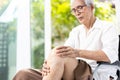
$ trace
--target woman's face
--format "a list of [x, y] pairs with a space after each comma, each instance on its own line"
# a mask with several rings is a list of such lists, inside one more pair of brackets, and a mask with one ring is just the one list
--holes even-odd
[[77, 18], [80, 23], [85, 24], [90, 21], [91, 16], [93, 15], [93, 7], [91, 6], [87, 6], [84, 1], [85, 0], [74, 0], [74, 1], [71, 7], [72, 14]]

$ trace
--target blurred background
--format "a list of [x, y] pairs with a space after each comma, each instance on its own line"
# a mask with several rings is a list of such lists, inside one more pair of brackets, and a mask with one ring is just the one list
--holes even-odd
[[[12, 80], [12, 78], [18, 70], [19, 70], [23, 68], [41, 68], [44, 60], [45, 58], [45, 54], [48, 54], [50, 50], [56, 46], [63, 45], [65, 41], [68, 37], [69, 33], [73, 27], [80, 24], [71, 13], [70, 10], [70, 0], [0, 0], [0, 80]], [[120, 30], [118, 24], [118, 17], [120, 18], [117, 13], [118, 12], [120, 13], [117, 6], [117, 2], [115, 5], [115, 0], [94, 0], [95, 2], [95, 15], [100, 19], [112, 22], [115, 24], [118, 31]]]

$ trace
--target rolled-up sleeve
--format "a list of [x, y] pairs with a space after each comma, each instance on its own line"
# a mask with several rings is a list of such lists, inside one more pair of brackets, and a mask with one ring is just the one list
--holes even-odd
[[73, 31], [74, 30], [72, 30], [69, 35], [69, 37], [64, 44], [66, 46], [70, 46], [74, 48], [74, 43], [75, 45], [74, 41], [75, 43], [74, 36], [75, 35]]
[[102, 50], [107, 56], [111, 62], [112, 63], [116, 61], [117, 59], [118, 61], [118, 49], [119, 37], [115, 28], [115, 27], [112, 26], [114, 25], [111, 25], [103, 31], [103, 34], [101, 40], [103, 44], [101, 45], [103, 45]]

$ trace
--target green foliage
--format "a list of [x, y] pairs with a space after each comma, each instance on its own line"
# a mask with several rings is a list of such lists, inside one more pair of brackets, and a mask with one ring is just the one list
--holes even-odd
[[32, 37], [31, 35], [32, 39], [32, 60], [33, 58], [32, 62], [33, 60], [32, 64], [33, 62], [33, 67], [38, 68], [40, 68], [43, 63], [44, 59], [44, 5], [43, 0], [32, 0], [31, 3], [31, 12], [32, 10], [31, 17], [31, 29]]
[[71, 15], [70, 8], [70, 4], [69, 0], [52, 0], [52, 37], [53, 47], [57, 45], [54, 45], [58, 42], [63, 42], [64, 41], [66, 37], [68, 37], [69, 32], [74, 26], [78, 24], [78, 22], [79, 21], [75, 20], [75, 17]]
[[44, 60], [44, 45], [42, 41], [39, 45], [39, 42], [38, 45], [33, 48], [34, 52], [33, 57], [33, 63], [35, 64], [33, 64], [35, 68], [41, 68]]
[[[32, 14], [31, 14], [31, 25], [32, 25], [33, 34], [34, 33], [33, 36], [34, 38], [36, 38], [36, 39], [44, 38], [44, 35], [43, 35], [44, 34], [44, 5], [43, 5], [43, 0], [34, 0], [32, 1], [31, 10], [32, 11]], [[35, 35], [34, 35], [35, 34]]]
[[113, 21], [113, 20], [115, 17], [115, 8], [112, 8], [112, 4], [110, 2], [106, 2], [102, 3], [104, 2], [97, 2], [99, 1], [95, 2], [95, 16], [96, 16], [101, 19], [104, 20], [109, 21]]

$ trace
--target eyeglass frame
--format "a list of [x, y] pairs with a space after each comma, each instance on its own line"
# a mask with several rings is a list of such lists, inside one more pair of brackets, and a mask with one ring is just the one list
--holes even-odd
[[86, 4], [84, 5], [80, 5], [75, 8], [74, 7], [71, 11], [71, 14], [75, 15], [77, 10], [78, 13], [82, 12], [83, 8], [87, 6]]

